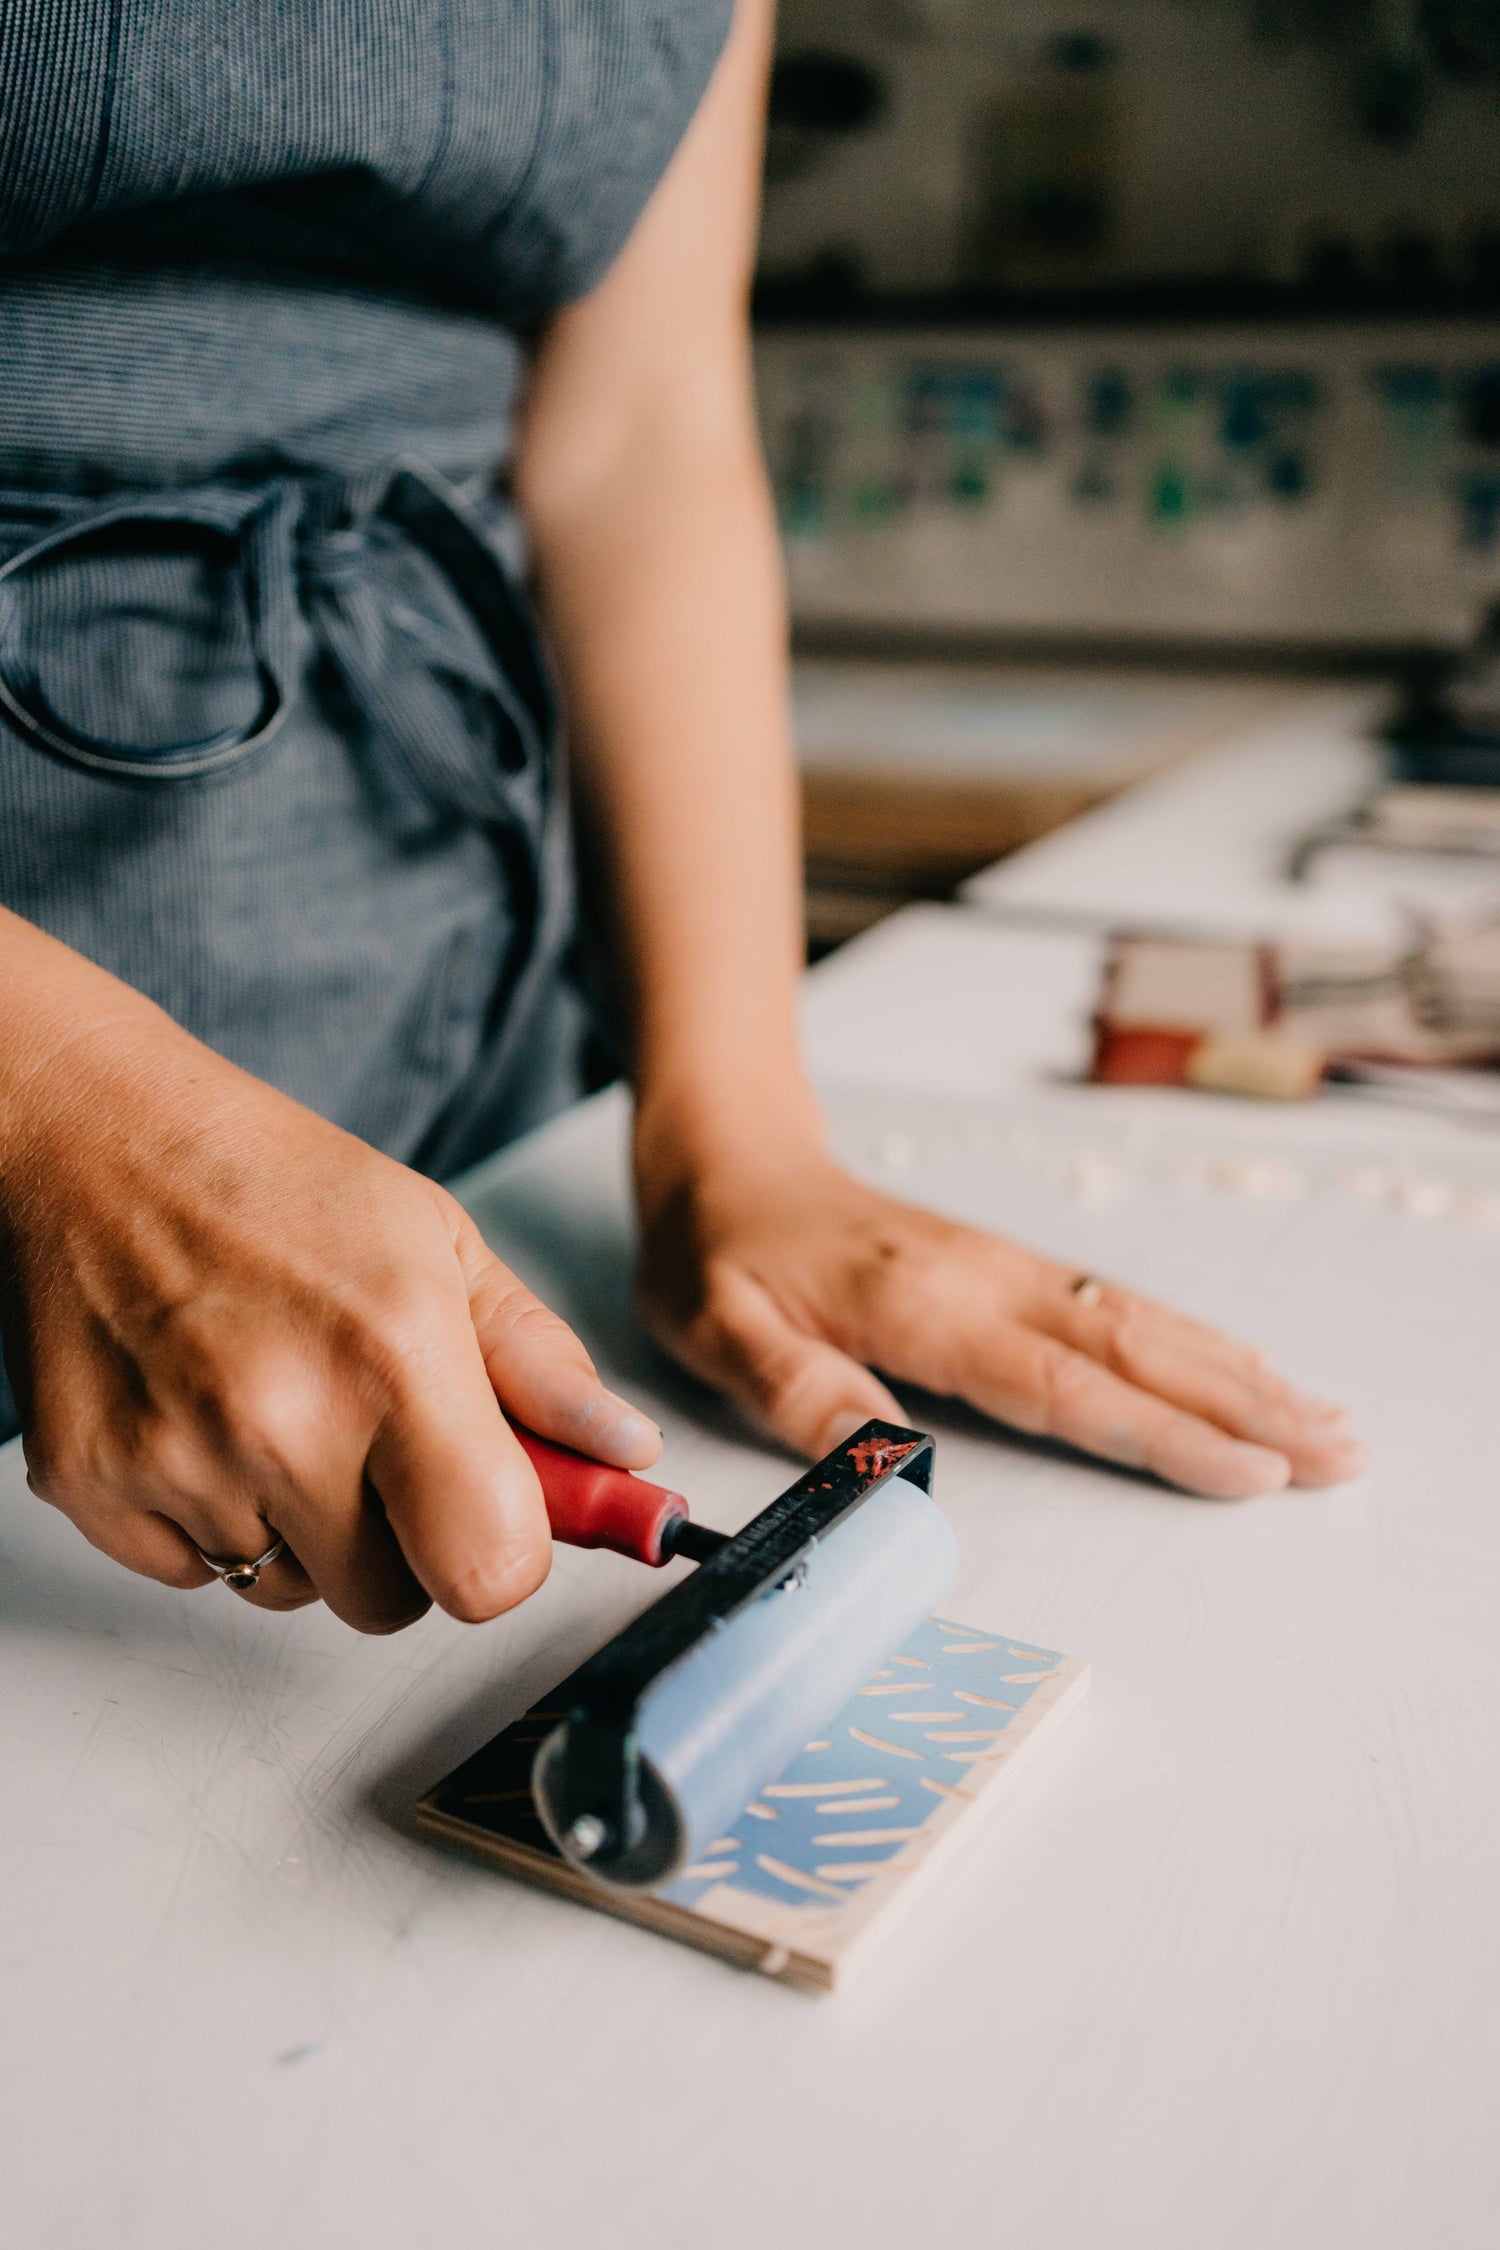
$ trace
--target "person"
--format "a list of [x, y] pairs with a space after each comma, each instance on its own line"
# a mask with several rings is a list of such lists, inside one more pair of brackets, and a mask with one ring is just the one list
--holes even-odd
[[877, 1193], [835, 1165], [797, 1052], [798, 860], [778, 545], [754, 428], [747, 322], [771, 0], [433, 0], [421, 18], [384, 0], [34, 4], [14, 12], [0, 141], [0, 1202], [4, 1347], [32, 1488], [127, 1569], [188, 1589], [237, 1560], [246, 1600], [279, 1610], [319, 1597], [360, 1630], [394, 1630], [436, 1602], [459, 1619], [486, 1620], [530, 1594], [548, 1569], [546, 1512], [509, 1420], [627, 1468], [651, 1464], [660, 1433], [602, 1384], [581, 1342], [497, 1261], [441, 1182], [576, 1091], [583, 1029], [554, 668], [565, 710], [582, 861], [628, 1017], [643, 1318], [666, 1349], [788, 1446], [815, 1456], [872, 1414], [901, 1418], [886, 1379], [911, 1382], [1203, 1495], [1244, 1495], [1347, 1478], [1361, 1462], [1345, 1418], [1279, 1381], [1258, 1356], [1170, 1311]]

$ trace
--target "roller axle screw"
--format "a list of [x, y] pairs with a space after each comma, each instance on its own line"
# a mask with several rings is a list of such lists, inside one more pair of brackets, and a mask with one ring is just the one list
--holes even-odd
[[597, 1855], [608, 1839], [609, 1831], [605, 1822], [595, 1814], [585, 1813], [574, 1820], [567, 1832], [569, 1843], [579, 1856], [586, 1859]]

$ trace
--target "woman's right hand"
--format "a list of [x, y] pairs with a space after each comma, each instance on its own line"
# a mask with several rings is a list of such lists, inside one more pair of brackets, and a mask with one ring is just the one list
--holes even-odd
[[32, 1488], [125, 1567], [179, 1588], [211, 1582], [201, 1555], [252, 1560], [281, 1536], [287, 1549], [244, 1600], [285, 1609], [319, 1598], [360, 1631], [394, 1631], [437, 1603], [458, 1619], [484, 1621], [524, 1599], [547, 1575], [550, 1540], [537, 1478], [504, 1417], [621, 1467], [647, 1467], [660, 1448], [656, 1427], [604, 1389], [579, 1339], [495, 1259], [453, 1197], [203, 1048], [149, 1002], [9, 915], [0, 915], [0, 955], [12, 996], [0, 1004], [0, 1313]]

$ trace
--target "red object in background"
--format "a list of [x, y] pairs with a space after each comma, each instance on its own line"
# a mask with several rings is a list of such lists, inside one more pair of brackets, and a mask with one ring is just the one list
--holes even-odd
[[1091, 1077], [1099, 1084], [1181, 1086], [1187, 1082], [1188, 1065], [1194, 1052], [1203, 1044], [1204, 1032], [1145, 1027], [1118, 1028], [1103, 1021], [1096, 1025], [1096, 1047]]
[[655, 1567], [671, 1557], [663, 1551], [664, 1535], [671, 1524], [688, 1519], [689, 1509], [682, 1496], [650, 1483], [628, 1471], [599, 1462], [544, 1439], [522, 1426], [513, 1425], [514, 1433], [538, 1473], [554, 1538], [562, 1543], [588, 1548], [605, 1547]]

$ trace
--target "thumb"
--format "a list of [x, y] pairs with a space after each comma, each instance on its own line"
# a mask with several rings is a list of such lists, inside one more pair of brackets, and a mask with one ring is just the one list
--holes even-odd
[[506, 1413], [546, 1438], [612, 1464], [635, 1470], [651, 1466], [661, 1449], [661, 1433], [655, 1423], [604, 1386], [580, 1338], [493, 1255], [466, 1214], [461, 1213], [456, 1246], [469, 1297], [470, 1315], [494, 1394]]
[[690, 1365], [733, 1397], [758, 1423], [804, 1457], [819, 1459], [872, 1417], [901, 1422], [905, 1414], [888, 1389], [871, 1371], [833, 1345], [794, 1325], [764, 1286], [751, 1275], [737, 1270], [716, 1277], [711, 1325], [699, 1325], [692, 1340]]
[[531, 1464], [506, 1424], [486, 1381], [471, 1337], [459, 1340], [445, 1369], [404, 1387], [374, 1435], [364, 1468], [414, 1575], [442, 1609], [464, 1622], [485, 1622], [525, 1599], [546, 1578], [550, 1557], [549, 1528], [539, 1484]]

